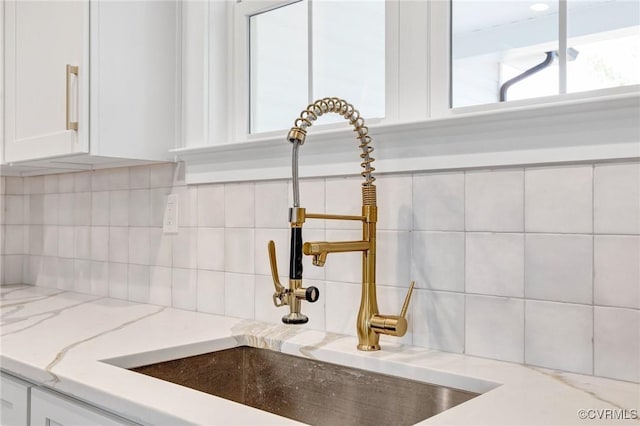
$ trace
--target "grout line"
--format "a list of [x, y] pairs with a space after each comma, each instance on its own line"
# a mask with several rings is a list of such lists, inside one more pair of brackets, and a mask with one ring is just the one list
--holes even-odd
[[592, 200], [591, 204], [592, 224], [591, 244], [592, 250], [592, 273], [591, 277], [592, 283], [592, 297], [591, 301], [592, 309], [592, 326], [591, 339], [592, 361], [592, 369], [591, 374], [595, 376], [595, 303], [595, 164], [591, 167]]
[[466, 262], [467, 224], [467, 171], [463, 171], [463, 176], [463, 228], [464, 232], [463, 261], [463, 286], [464, 290], [463, 303], [463, 319], [462, 351], [463, 354], [467, 353], [466, 341], [467, 333], [467, 324], [466, 320], [467, 316], [467, 295]]
[[527, 172], [526, 168], [523, 168], [523, 187], [522, 193], [523, 213], [522, 222], [523, 236], [522, 240], [523, 248], [522, 292], [524, 300], [523, 319], [522, 333], [523, 339], [523, 358], [522, 362], [526, 363], [527, 346], [526, 342], [527, 332], [527, 297], [527, 270], [526, 266], [527, 254], [527, 243], [526, 216], [527, 212], [526, 193], [526, 188]]

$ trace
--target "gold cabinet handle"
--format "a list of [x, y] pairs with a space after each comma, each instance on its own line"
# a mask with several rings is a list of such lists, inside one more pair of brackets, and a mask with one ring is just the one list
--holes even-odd
[[71, 99], [70, 92], [71, 90], [70, 77], [73, 73], [73, 75], [78, 76], [79, 66], [74, 66], [67, 64], [66, 67], [66, 130], [78, 130], [78, 122], [71, 121], [71, 110], [70, 112], [71, 104]]

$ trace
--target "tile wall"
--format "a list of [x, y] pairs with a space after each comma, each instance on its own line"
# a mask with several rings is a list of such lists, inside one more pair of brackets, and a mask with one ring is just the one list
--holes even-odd
[[[410, 315], [410, 330], [401, 342], [435, 349], [635, 382], [640, 382], [640, 163], [626, 163], [387, 175], [378, 176], [379, 223], [378, 264], [379, 304], [383, 313], [398, 313], [410, 279], [417, 280]], [[290, 180], [187, 186], [173, 164], [157, 165], [23, 178], [3, 178], [2, 283], [25, 283], [276, 323], [285, 311], [274, 308], [266, 242], [276, 240], [280, 273], [286, 276], [288, 253], [287, 209], [290, 204]], [[354, 335], [360, 295], [360, 259], [358, 254], [329, 255], [325, 269], [305, 264], [305, 283], [320, 288], [320, 302], [304, 305], [310, 328]], [[306, 179], [301, 185], [301, 201], [308, 211], [354, 214], [360, 213], [359, 178]], [[327, 221], [309, 221], [304, 228], [305, 240], [359, 240], [358, 224]], [[179, 232], [173, 236], [162, 233], [165, 201], [171, 192], [179, 198]]]

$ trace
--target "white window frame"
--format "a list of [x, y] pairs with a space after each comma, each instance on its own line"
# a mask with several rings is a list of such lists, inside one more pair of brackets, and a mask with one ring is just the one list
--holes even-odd
[[[378, 122], [367, 120], [376, 150], [376, 170], [383, 173], [512, 166], [532, 164], [584, 162], [640, 158], [640, 85], [467, 107], [450, 108], [450, 4], [448, 0], [412, 1], [388, 0], [386, 12], [386, 117]], [[243, 181], [290, 177], [290, 145], [284, 141], [287, 130], [249, 135], [249, 57], [248, 16], [297, 1], [295, 0], [228, 0], [224, 3], [215, 0], [207, 2], [210, 13], [208, 43], [208, 68], [224, 59], [229, 65], [225, 72], [204, 71], [208, 80], [202, 85], [211, 92], [205, 95], [204, 120], [210, 126], [203, 131], [205, 142], [187, 142], [186, 147], [174, 150], [177, 158], [185, 161], [187, 183]], [[351, 130], [343, 122], [329, 125], [315, 124], [301, 155], [300, 176], [317, 177], [356, 174], [358, 159]], [[220, 38], [226, 34], [228, 47], [221, 56]]]

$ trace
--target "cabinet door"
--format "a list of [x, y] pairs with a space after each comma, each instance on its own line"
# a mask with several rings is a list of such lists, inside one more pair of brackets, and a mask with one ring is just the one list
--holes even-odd
[[30, 414], [31, 420], [30, 426], [84, 426], [89, 425], [112, 426], [130, 426], [134, 424], [86, 404], [45, 389], [39, 388], [33, 388], [31, 394], [31, 410]]
[[[5, 124], [5, 162], [10, 162], [50, 157], [79, 152], [87, 152], [88, 142], [86, 137], [88, 120], [86, 114], [88, 78], [88, 27], [89, 7], [88, 0], [76, 1], [58, 1], [6, 0], [5, 5], [5, 85], [6, 89]], [[76, 131], [74, 122], [78, 123]]]
[[4, 426], [24, 426], [28, 424], [28, 401], [30, 384], [2, 373], [0, 376], [0, 424]]

